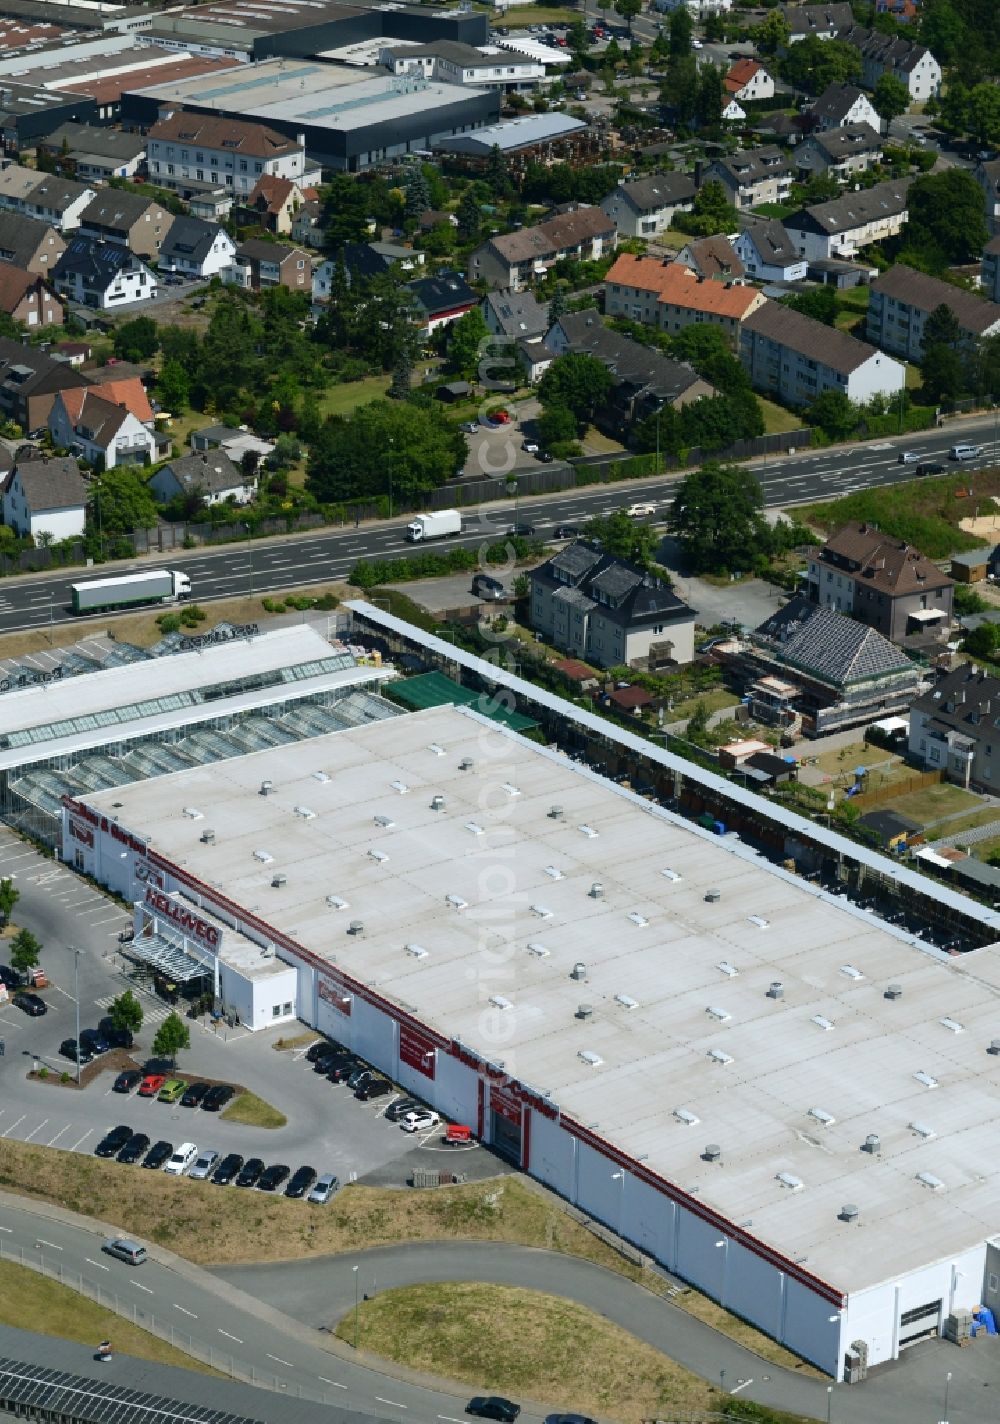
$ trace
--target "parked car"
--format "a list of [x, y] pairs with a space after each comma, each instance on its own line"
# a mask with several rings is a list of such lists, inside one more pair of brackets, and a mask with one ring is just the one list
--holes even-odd
[[[59, 1051], [60, 1055], [67, 1058], [73, 1063], [77, 1062], [78, 1047], [76, 1039], [70, 1038], [60, 1042]], [[93, 1061], [94, 1056], [82, 1039], [79, 1047], [79, 1061], [82, 1066]]]
[[198, 1180], [205, 1180], [211, 1173], [220, 1159], [220, 1153], [213, 1149], [204, 1149], [198, 1155], [189, 1173], [190, 1178]]
[[470, 420], [461, 423], [459, 428], [462, 432], [471, 434], [476, 433], [479, 429], [479, 421]]
[[142, 1167], [156, 1170], [161, 1169], [173, 1153], [173, 1144], [165, 1140], [158, 1140], [149, 1150], [142, 1163]]
[[535, 452], [535, 457], [539, 462], [546, 463], [552, 463], [554, 458], [551, 452], [540, 449]]
[[597, 1421], [583, 1415], [571, 1413], [561, 1414], [555, 1413], [545, 1417], [544, 1424], [597, 1424]]
[[148, 1135], [143, 1133], [134, 1133], [118, 1152], [117, 1159], [120, 1163], [131, 1164], [137, 1163], [146, 1153], [150, 1146], [150, 1139]]
[[538, 454], [540, 447], [537, 442], [531, 441], [527, 441], [523, 443], [523, 450], [527, 453], [534, 455]]
[[37, 1017], [44, 1016], [48, 1010], [46, 1002], [36, 994], [28, 992], [18, 992], [13, 997], [12, 1003], [30, 1017]]
[[393, 1085], [387, 1079], [372, 1077], [362, 1083], [355, 1091], [356, 1098], [361, 1101], [366, 1101], [386, 1095], [393, 1091]]
[[132, 1127], [125, 1125], [119, 1125], [109, 1131], [99, 1142], [95, 1148], [95, 1155], [102, 1158], [109, 1158], [115, 1156], [130, 1138], [133, 1134]]
[[534, 537], [536, 531], [533, 525], [522, 523], [513, 523], [508, 530], [508, 534], [514, 537], [519, 537], [528, 539]]
[[187, 1081], [174, 1078], [169, 1078], [164, 1081], [157, 1095], [158, 1100], [167, 1103], [174, 1103], [178, 1101], [188, 1088]]
[[117, 1028], [109, 1018], [105, 1017], [100, 1022], [98, 1027], [101, 1035], [107, 1042], [111, 1048], [132, 1048], [134, 1040], [132, 1032], [126, 1028]]
[[105, 1241], [102, 1246], [102, 1251], [130, 1265], [142, 1265], [147, 1259], [147, 1253], [145, 1247], [126, 1238], [113, 1238]]
[[243, 1157], [235, 1153], [228, 1153], [217, 1166], [212, 1176], [213, 1183], [220, 1185], [228, 1185], [233, 1182], [237, 1174], [244, 1165]]
[[921, 457], [919, 452], [906, 450], [899, 453], [897, 459], [897, 464], [912, 464], [919, 463]]
[[499, 1421], [499, 1424], [513, 1424], [520, 1413], [520, 1406], [504, 1397], [496, 1396], [478, 1396], [471, 1399], [464, 1412], [479, 1418]]
[[921, 462], [917, 467], [915, 472], [917, 476], [921, 477], [939, 475], [945, 472], [945, 465], [939, 462]]
[[303, 1197], [312, 1186], [316, 1179], [318, 1173], [310, 1166], [305, 1165], [297, 1169], [286, 1186], [284, 1193], [286, 1197], [297, 1199]]
[[358, 1061], [353, 1055], [345, 1055], [331, 1063], [326, 1075], [331, 1082], [338, 1083], [349, 1079], [359, 1066]]
[[437, 1127], [441, 1120], [440, 1115], [435, 1111], [427, 1109], [410, 1112], [404, 1117], [401, 1123], [402, 1130], [412, 1133]]
[[494, 412], [489, 416], [489, 420], [496, 426], [502, 426], [511, 423], [511, 416], [509, 412], [505, 410], [499, 410]]
[[193, 1164], [198, 1154], [198, 1150], [196, 1144], [189, 1142], [184, 1142], [175, 1150], [164, 1167], [164, 1171], [168, 1174], [180, 1176], [186, 1173]]
[[194, 1108], [201, 1105], [209, 1090], [209, 1085], [203, 1082], [196, 1082], [189, 1085], [180, 1100], [181, 1105], [188, 1108]]
[[325, 1039], [320, 1039], [310, 1045], [305, 1055], [306, 1061], [310, 1063], [314, 1063], [320, 1058], [335, 1052], [339, 1051], [338, 1046]]
[[373, 1075], [374, 1070], [366, 1064], [359, 1063], [352, 1073], [347, 1077], [347, 1086], [354, 1092], [365, 1081]]
[[274, 1192], [286, 1179], [289, 1175], [290, 1169], [286, 1164], [273, 1164], [262, 1173], [257, 1183], [257, 1189], [266, 1192]]
[[234, 1097], [235, 1089], [228, 1085], [215, 1085], [209, 1088], [201, 1104], [203, 1110], [214, 1112], [219, 1111]]
[[125, 1070], [116, 1077], [113, 1086], [113, 1092], [124, 1094], [130, 1094], [142, 1080], [143, 1074], [138, 1070]]
[[313, 1060], [314, 1071], [319, 1074], [325, 1074], [328, 1070], [329, 1065], [337, 1058], [341, 1056], [338, 1050], [329, 1045], [327, 1049]]
[[314, 1204], [327, 1204], [340, 1186], [338, 1179], [333, 1173], [326, 1173], [319, 1177], [306, 1198], [307, 1202]]
[[246, 1160], [246, 1161], [235, 1177], [235, 1183], [236, 1187], [251, 1187], [255, 1186], [264, 1170], [265, 1165], [262, 1159], [255, 1157]]
[[412, 1097], [404, 1096], [393, 1101], [386, 1109], [385, 1116], [388, 1121], [402, 1121], [408, 1114], [424, 1110], [424, 1105]]
[[111, 1045], [105, 1037], [96, 1029], [84, 1029], [80, 1035], [81, 1044], [87, 1047], [95, 1057], [109, 1051]]
[[8, 990], [17, 989], [21, 982], [21, 977], [14, 969], [7, 965], [0, 964], [0, 980]]
[[486, 601], [503, 601], [506, 597], [506, 591], [502, 583], [498, 579], [483, 573], [478, 573], [473, 578], [471, 588], [472, 594]]
[[157, 1097], [161, 1089], [167, 1080], [164, 1074], [147, 1074], [143, 1078], [138, 1091], [138, 1096], [153, 1098]]

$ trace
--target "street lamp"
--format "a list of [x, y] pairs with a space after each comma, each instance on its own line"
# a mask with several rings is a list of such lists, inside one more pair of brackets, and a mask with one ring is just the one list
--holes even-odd
[[80, 1006], [78, 973], [80, 950], [72, 946], [67, 946], [74, 957], [74, 988], [76, 1031], [76, 1077], [77, 1087], [81, 1082], [81, 1059], [80, 1036]]
[[355, 1290], [354, 1334], [354, 1347], [357, 1351], [359, 1340], [359, 1267], [356, 1265], [352, 1267], [354, 1276]]
[[510, 478], [507, 482], [507, 490], [508, 494], [513, 496], [514, 502], [514, 524], [516, 533], [519, 522], [518, 513], [518, 494], [519, 486], [517, 478]]

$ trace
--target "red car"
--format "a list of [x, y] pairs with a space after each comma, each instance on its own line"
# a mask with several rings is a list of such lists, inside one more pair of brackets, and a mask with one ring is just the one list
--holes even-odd
[[138, 1096], [155, 1098], [167, 1080], [164, 1074], [149, 1074], [143, 1078], [138, 1090]]
[[496, 425], [504, 425], [511, 422], [511, 415], [505, 410], [500, 410], [492, 413], [490, 417], [491, 422]]

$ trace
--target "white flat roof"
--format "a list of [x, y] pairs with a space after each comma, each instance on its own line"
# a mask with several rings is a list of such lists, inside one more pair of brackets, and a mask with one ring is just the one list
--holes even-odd
[[[770, 864], [736, 839], [711, 835], [557, 754], [502, 729], [469, 710], [444, 707], [160, 778], [154, 803], [143, 785], [90, 797], [176, 862], [441, 1032], [480, 1052], [645, 1165], [841, 1290], [853, 1292], [980, 1242], [1000, 1229], [1000, 1059], [985, 1052], [997, 1032], [1000, 952], [993, 946], [956, 959], [925, 953], [871, 915]], [[846, 1202], [859, 1205], [864, 1229], [844, 1225], [837, 1213]], [[720, 1144], [723, 1166], [701, 1160], [707, 1143]], [[882, 1141], [877, 1157], [859, 1150], [872, 1132]], [[213, 826], [216, 844], [198, 844], [202, 824]], [[205, 813], [196, 824], [182, 813], [192, 803]], [[364, 922], [364, 937], [346, 934], [351, 919]], [[781, 1184], [778, 1172], [802, 1181], [798, 1191]], [[941, 1180], [936, 1191], [916, 1179], [919, 1172]], [[326, 905], [330, 894], [348, 902], [343, 913]], [[584, 981], [569, 977], [576, 962], [586, 965]], [[591, 1020], [576, 1018], [580, 1003], [593, 1007]], [[889, 983], [902, 986], [901, 998], [885, 998]]]

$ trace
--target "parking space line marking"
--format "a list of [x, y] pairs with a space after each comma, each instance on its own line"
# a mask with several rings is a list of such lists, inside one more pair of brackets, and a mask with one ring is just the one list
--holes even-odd
[[28, 1136], [24, 1138], [24, 1142], [30, 1142], [36, 1133], [40, 1132], [42, 1128], [46, 1125], [49, 1120], [45, 1118]]
[[374, 1396], [376, 1401], [395, 1407], [405, 1409], [409, 1407], [404, 1404], [377, 1396]]
[[2, 1136], [7, 1137], [25, 1118], [28, 1114], [23, 1114], [3, 1132]]
[[[117, 913], [102, 920], [94, 921], [92, 927], [96, 927], [103, 923], [109, 923], [115, 921], [120, 921], [120, 917]], [[102, 906], [101, 909], [106, 908]]]
[[292, 1363], [285, 1360], [280, 1357], [277, 1357], [267, 1353], [266, 1357], [289, 1368], [293, 1368]]
[[242, 1340], [236, 1337], [220, 1327], [217, 1332], [222, 1334], [229, 1339], [240, 1345], [244, 1343]]
[[0, 1227], [0, 1232], [7, 1234], [13, 1234], [13, 1229], [1, 1226]]
[[199, 1318], [196, 1314], [188, 1310], [184, 1307], [174, 1302], [172, 1307], [194, 1319]]
[[46, 1145], [53, 1146], [57, 1141], [72, 1125], [71, 1123], [66, 1123]]
[[139, 1281], [132, 1280], [131, 1284], [137, 1288], [142, 1290], [146, 1293], [151, 1294], [155, 1293], [149, 1288], [143, 1285]]
[[61, 1251], [65, 1248], [42, 1238], [36, 1238], [36, 1246], [42, 1246]]
[[85, 1258], [85, 1262], [96, 1268], [106, 1271], [110, 1270], [109, 1266], [103, 1263], [95, 1261], [90, 1258]]
[[76, 1151], [84, 1141], [94, 1133], [95, 1129], [89, 1129], [80, 1137], [76, 1143], [74, 1143], [70, 1149], [72, 1151]]
[[447, 1424], [464, 1424], [464, 1421], [456, 1419], [450, 1416], [439, 1416], [436, 1417], [440, 1420], [447, 1421]]

